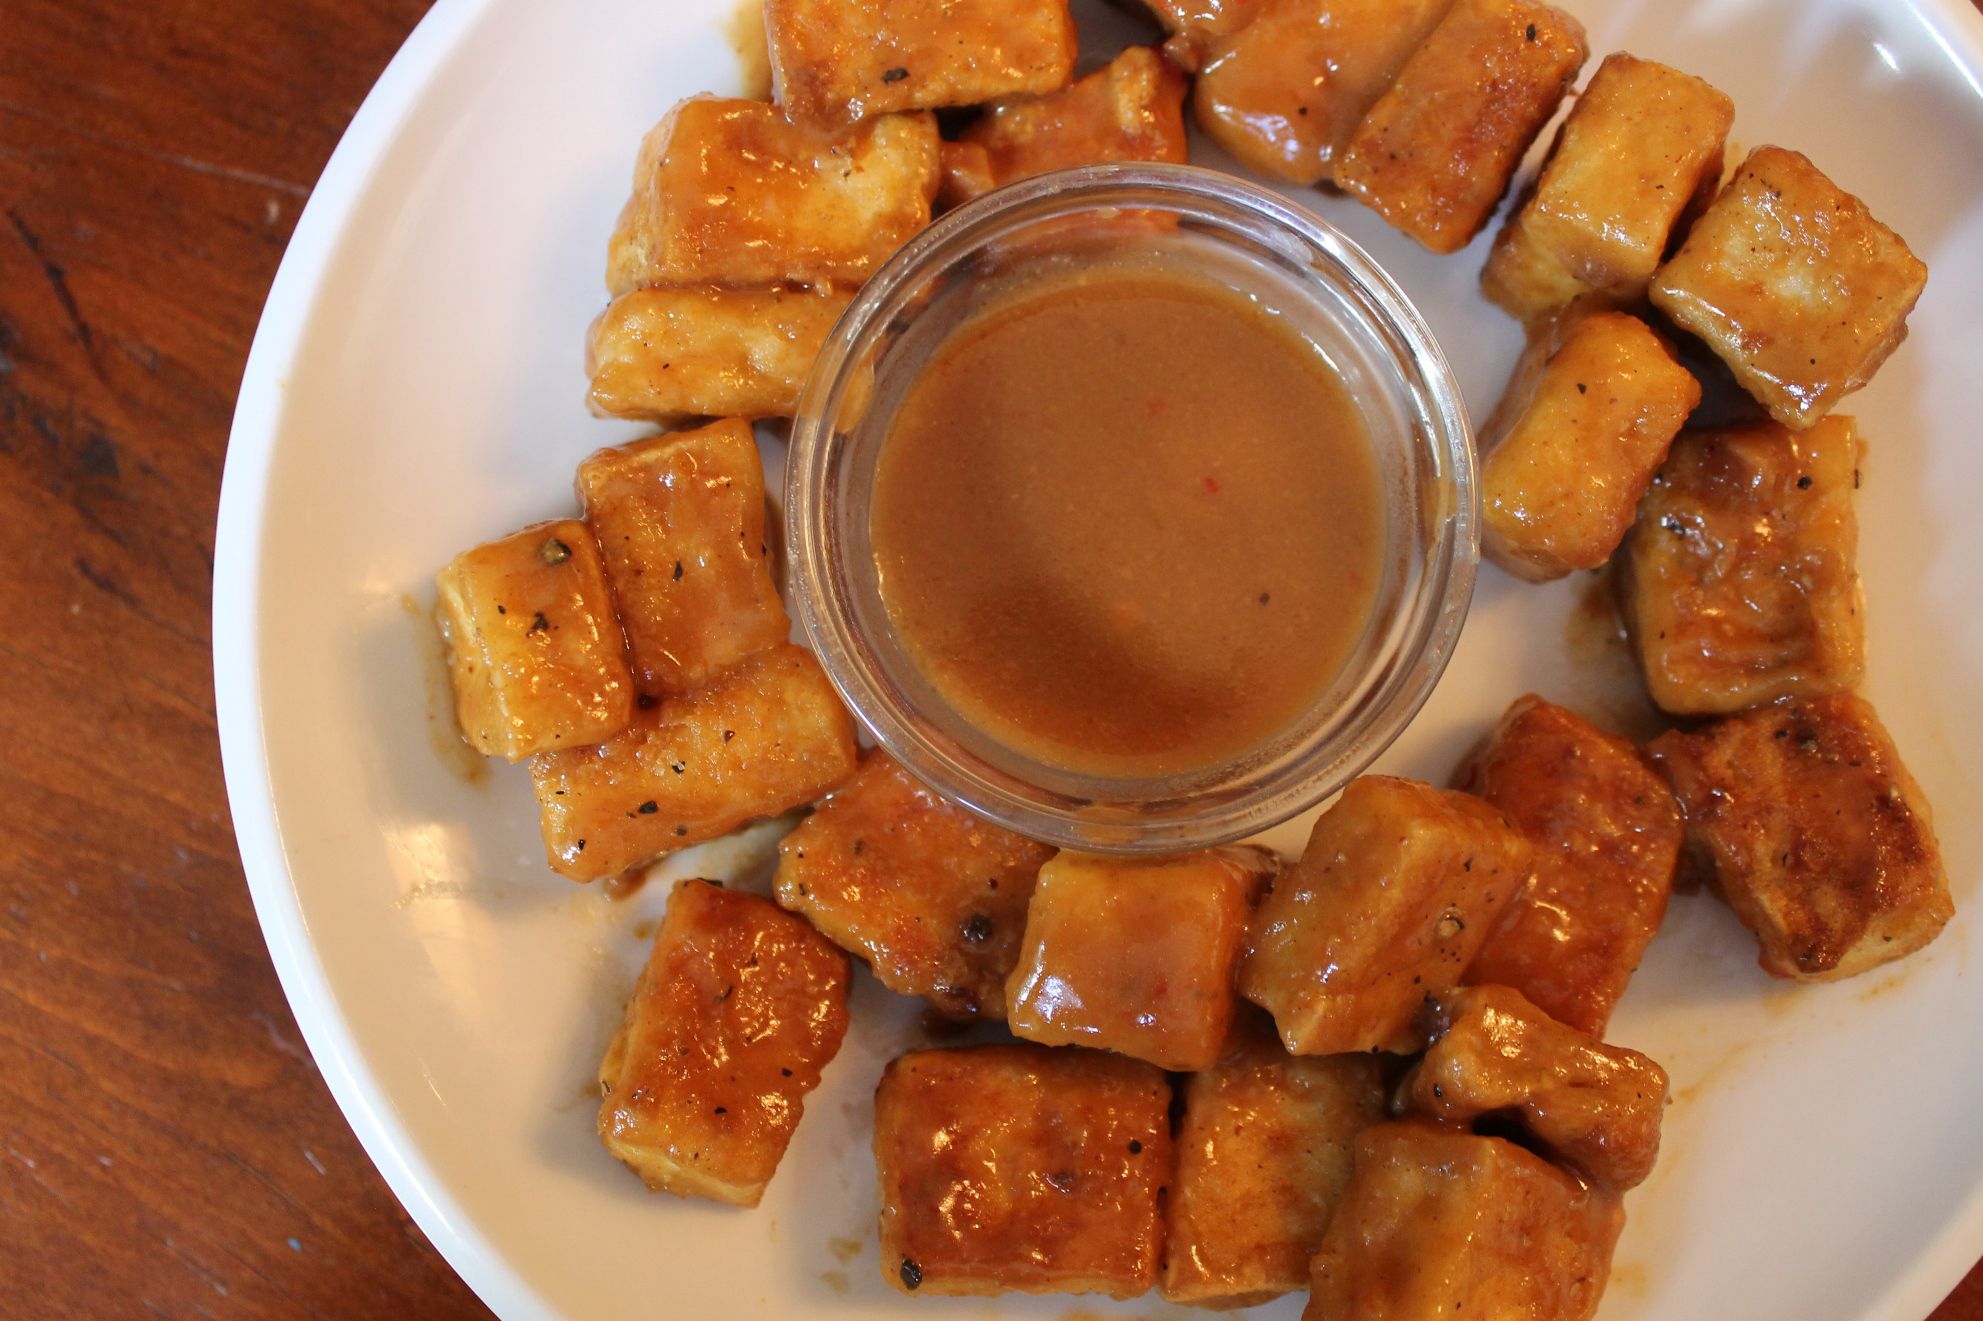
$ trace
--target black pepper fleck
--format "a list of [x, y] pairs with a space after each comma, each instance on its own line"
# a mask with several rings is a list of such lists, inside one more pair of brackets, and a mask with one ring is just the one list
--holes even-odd
[[892, 84], [903, 80], [909, 77], [909, 71], [904, 67], [897, 66], [886, 70], [882, 75], [882, 81], [886, 84]]
[[547, 630], [551, 627], [544, 613], [540, 611], [535, 613], [533, 621], [527, 633], [531, 634]]
[[682, 579], [684, 570], [682, 561], [678, 560], [673, 564], [672, 579], [677, 582]]
[[1538, 34], [1537, 26], [1532, 23], [1527, 26], [1525, 35], [1528, 41], [1533, 42], [1537, 40]]
[[922, 1282], [922, 1270], [918, 1263], [904, 1256], [899, 1267], [899, 1276], [905, 1288], [911, 1291], [917, 1290]]
[[655, 814], [658, 810], [658, 804], [653, 800], [649, 800], [640, 804], [636, 811], [641, 815], [650, 815]]
[[1813, 485], [1813, 479], [1810, 475], [1806, 474], [1800, 476], [1796, 483], [1799, 490], [1808, 490]]
[[962, 935], [965, 940], [974, 943], [981, 943], [989, 938], [992, 933], [992, 923], [985, 914], [973, 914], [962, 925]]
[[1132, 1139], [1128, 1145], [1129, 1154], [1136, 1155], [1140, 1154], [1143, 1150], [1143, 1143], [1137, 1139]]

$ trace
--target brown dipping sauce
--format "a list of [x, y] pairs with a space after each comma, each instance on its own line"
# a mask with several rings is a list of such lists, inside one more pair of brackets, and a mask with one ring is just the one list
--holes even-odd
[[1283, 730], [1334, 680], [1364, 631], [1379, 576], [1385, 511], [1368, 430], [1337, 373], [1317, 349], [1242, 293], [1185, 272], [1129, 261], [1026, 281], [951, 332], [908, 388], [880, 452], [869, 518], [883, 608], [925, 681], [973, 726], [1018, 753], [1071, 773], [1123, 778], [1179, 775], [1222, 764]]

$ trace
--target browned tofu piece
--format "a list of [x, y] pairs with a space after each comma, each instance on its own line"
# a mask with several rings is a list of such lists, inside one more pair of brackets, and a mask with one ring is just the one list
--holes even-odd
[[1474, 1321], [1587, 1321], [1597, 1311], [1624, 1216], [1616, 1195], [1591, 1190], [1546, 1161], [1506, 1141], [1417, 1122], [1368, 1127], [1358, 1139], [1354, 1173], [1313, 1265], [1312, 1294], [1302, 1321], [1415, 1321], [1462, 1316]]
[[1525, 580], [1544, 581], [1604, 564], [1629, 531], [1641, 496], [1700, 397], [1702, 388], [1657, 334], [1640, 319], [1622, 312], [1598, 311], [1587, 315], [1569, 314], [1534, 334], [1504, 398], [1482, 429], [1483, 550], [1495, 564]]
[[1000, 101], [963, 132], [958, 148], [946, 143], [942, 202], [953, 206], [998, 186], [1055, 169], [1086, 164], [1129, 161], [1186, 162], [1187, 147], [1182, 105], [1186, 87], [1184, 77], [1153, 47], [1129, 47], [1107, 65], [1059, 92], [1043, 97]]
[[1046, 1045], [1083, 1045], [1104, 1048], [1180, 1072], [1208, 1068], [1220, 1058], [1236, 1010], [1234, 971], [1243, 950], [1253, 902], [1273, 869], [1273, 856], [1258, 848], [1227, 848], [1168, 858], [1107, 857], [1061, 852], [1041, 869], [1029, 908], [1019, 960], [1007, 983], [1007, 1020], [1014, 1035]]
[[1350, 135], [1335, 162], [1335, 182], [1433, 252], [1448, 253], [1462, 249], [1484, 225], [1506, 189], [1522, 157], [1573, 82], [1588, 53], [1583, 26], [1561, 10], [1529, 0], [1459, 0], [1404, 65], [1397, 78]]
[[1044, 94], [1063, 88], [1073, 76], [1078, 36], [1066, 0], [947, 0], [942, 5], [913, 0], [765, 0], [770, 60], [777, 100], [795, 119], [833, 126], [881, 113], [973, 105], [1007, 96]]
[[625, 728], [634, 710], [634, 689], [619, 621], [592, 535], [582, 521], [543, 522], [460, 554], [439, 574], [436, 620], [446, 646], [458, 725], [470, 745], [483, 754], [517, 761], [544, 750], [595, 743]]
[[962, 1049], [914, 1051], [893, 1061], [884, 1072], [875, 1097], [875, 1152], [881, 1189], [880, 1259], [883, 1278], [902, 1291], [941, 1295], [1064, 1292], [1136, 1297], [1154, 1285], [1162, 1241], [1161, 1200], [1174, 1168], [1169, 1118], [1170, 1089], [1163, 1073], [1151, 1065], [1097, 1052], [1018, 1045], [993, 1045]]
[[1350, 1175], [1357, 1133], [1384, 1118], [1386, 1090], [1381, 1062], [1373, 1055], [1290, 1057], [1265, 1027], [1242, 1033], [1215, 1068], [1192, 1075], [1183, 1086], [1184, 1109], [1177, 1141], [1178, 1170], [1167, 1201], [1167, 1247], [1162, 1292], [1170, 1302], [1217, 1308], [1245, 1307], [1306, 1287], [1312, 1258]]
[[1671, 714], [1725, 714], [1790, 695], [1811, 696], [1855, 687], [1863, 675], [1864, 625], [1856, 563], [1857, 528], [1853, 505], [1861, 443], [1851, 419], [1833, 418], [1801, 434], [1767, 423], [1683, 433], [1643, 500], [1620, 560], [1620, 607], [1654, 701]]
[[1604, 60], [1566, 118], [1533, 190], [1499, 233], [1481, 276], [1486, 297], [1528, 322], [1586, 295], [1620, 306], [1641, 300], [1676, 231], [1710, 199], [1722, 173], [1724, 142], [1735, 112], [1729, 98], [1706, 82], [1662, 64], [1615, 52]]
[[768, 103], [700, 96], [680, 102], [643, 140], [636, 165], [633, 192], [609, 244], [608, 287], [615, 297], [647, 285], [769, 286], [788, 282], [818, 286], [858, 283], [927, 223], [938, 179], [938, 134], [929, 114], [884, 115], [832, 135], [794, 124]]
[[1193, 93], [1194, 114], [1201, 128], [1244, 167], [1286, 181], [1311, 185], [1330, 177], [1333, 161], [1358, 123], [1394, 81], [1408, 57], [1452, 5], [1450, 0], [1256, 0], [1259, 17], [1233, 34], [1208, 42]]
[[1806, 981], [1838, 980], [1906, 956], [1932, 941], [1954, 913], [1927, 802], [1870, 705], [1855, 695], [1843, 693], [1763, 708], [1689, 733], [1671, 732], [1652, 743], [1650, 752], [1687, 812], [1690, 847], [1714, 875], [1719, 890], [1761, 943], [1760, 965], [1774, 976]]
[[810, 802], [844, 782], [856, 768], [856, 746], [852, 722], [812, 654], [795, 646], [783, 645], [750, 657], [707, 687], [636, 710], [628, 729], [596, 746], [539, 754], [530, 765], [550, 866], [580, 882], [619, 875], [665, 854], [719, 837], [757, 818], [773, 816]]
[[1004, 1018], [1004, 980], [1016, 964], [1036, 875], [1053, 850], [988, 823], [919, 784], [884, 752], [869, 753], [857, 773], [781, 843], [775, 884], [780, 904], [804, 915], [839, 946], [866, 959], [882, 984], [897, 992], [925, 997], [940, 1014], [953, 1019]]
[[1895, 232], [1874, 218], [1860, 199], [1840, 189], [1800, 153], [1766, 145], [1753, 151], [1690, 231], [1680, 251], [1657, 272], [1648, 294], [1654, 305], [1709, 346], [1772, 417], [1788, 426], [1808, 427], [1828, 413], [1842, 397], [1865, 384], [1906, 334], [1905, 321], [1925, 286], [1928, 270]]
[[1436, 1019], [1444, 1031], [1399, 1086], [1400, 1109], [1450, 1124], [1467, 1125], [1485, 1116], [1515, 1116], [1550, 1157], [1600, 1186], [1623, 1193], [1646, 1180], [1657, 1157], [1668, 1082], [1664, 1069], [1639, 1052], [1602, 1043], [1553, 1019], [1511, 987], [1477, 986], [1453, 991], [1440, 998]]
[[642, 1177], [650, 1189], [750, 1206], [757, 1205], [801, 1119], [804, 1101], [839, 1048], [847, 1027], [849, 972], [846, 957], [804, 922], [759, 897], [725, 890], [712, 881], [689, 879], [675, 887], [653, 949], [600, 1067], [599, 1134], [609, 1150]]
[[1403, 779], [1367, 775], [1352, 782], [1316, 823], [1303, 855], [1278, 878], [1254, 915], [1239, 984], [1243, 996], [1271, 1012], [1287, 1049], [1306, 1056], [1378, 1049], [1410, 1054], [1424, 1039], [1415, 1020], [1426, 997], [1455, 987], [1513, 896], [1528, 882], [1532, 848], [1498, 811], [1476, 797]]
[[1145, 6], [1170, 36], [1164, 47], [1167, 55], [1186, 73], [1198, 73], [1209, 48], [1219, 39], [1238, 32], [1258, 18], [1269, 7], [1261, 0], [1142, 0]]
[[785, 642], [790, 626], [770, 570], [761, 457], [750, 424], [730, 418], [693, 431], [670, 433], [595, 452], [578, 469], [577, 489], [620, 607], [637, 684], [644, 694], [656, 696], [696, 689], [745, 658]]
[[1529, 694], [1515, 702], [1457, 777], [1456, 787], [1476, 794], [1498, 809], [1536, 844], [1533, 887], [1516, 900], [1467, 970], [1467, 981], [1512, 986], [1558, 1021], [1599, 1037], [1665, 915], [1683, 841], [1684, 820], [1670, 791], [1628, 741], [1600, 731], [1570, 711]]

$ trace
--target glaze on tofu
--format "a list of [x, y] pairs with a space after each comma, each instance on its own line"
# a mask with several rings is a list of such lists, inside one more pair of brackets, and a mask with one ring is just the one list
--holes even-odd
[[1642, 502], [1620, 560], [1619, 585], [1622, 613], [1652, 697], [1663, 710], [1680, 715], [1725, 714], [1788, 696], [1814, 696], [1855, 687], [1863, 675], [1864, 625], [1856, 563], [1857, 527], [1853, 508], [1861, 444], [1851, 419], [1832, 418], [1800, 434], [1770, 422], [1682, 433]]
[[1020, 1045], [993, 1045], [960, 1049], [915, 1051], [893, 1060], [884, 1073], [875, 1097], [875, 1152], [881, 1190], [880, 1259], [884, 1280], [904, 1292], [944, 1295], [1065, 1292], [1137, 1297], [1154, 1285], [1163, 1238], [1161, 1205], [1174, 1165], [1169, 1115], [1170, 1088], [1162, 1071], [1150, 1065], [1099, 1052]]
[[1251, 906], [1273, 869], [1272, 856], [1256, 848], [1227, 848], [1168, 858], [1108, 857], [1062, 852], [1041, 868], [1029, 908], [1019, 960], [1007, 983], [1007, 1020], [1014, 1035], [1046, 1045], [1083, 1045], [1104, 1048], [1180, 1072], [1208, 1068], [1220, 1058], [1235, 1011], [1234, 970], [1244, 947]]
[[446, 648], [458, 725], [468, 744], [483, 754], [518, 761], [544, 750], [595, 743], [625, 728], [633, 712], [634, 690], [620, 625], [592, 535], [583, 522], [565, 520], [538, 524], [460, 554], [439, 574], [436, 620]]
[[653, 949], [600, 1067], [598, 1131], [608, 1149], [643, 1178], [650, 1189], [751, 1207], [758, 1204], [800, 1120], [806, 1098], [839, 1048], [847, 1027], [847, 958], [803, 922], [760, 897], [725, 890], [711, 881], [689, 879], [675, 887]]
[[1524, 321], [1534, 321], [1581, 297], [1595, 297], [1617, 306], [1641, 300], [1671, 241], [1711, 198], [1722, 173], [1724, 144], [1735, 111], [1729, 98], [1706, 82], [1662, 64], [1616, 52], [1605, 59], [1571, 109], [1532, 191], [1498, 234], [1481, 277], [1485, 296]]
[[1404, 65], [1397, 78], [1350, 135], [1334, 166], [1335, 183], [1435, 253], [1453, 253], [1466, 246], [1485, 224], [1530, 145], [1573, 82], [1589, 51], [1581, 23], [1559, 9], [1529, 0], [1459, 0]]
[[1208, 48], [1219, 39], [1236, 33], [1254, 21], [1266, 9], [1260, 0], [1143, 0], [1144, 5], [1171, 38], [1164, 45], [1166, 55], [1183, 71], [1195, 74], [1200, 70]]
[[1303, 855], [1278, 878], [1254, 915], [1239, 984], [1243, 996], [1271, 1012], [1286, 1048], [1306, 1056], [1378, 1049], [1410, 1054], [1424, 1039], [1416, 1019], [1425, 1000], [1455, 986], [1511, 900], [1529, 881], [1532, 848], [1499, 811], [1473, 796], [1392, 777], [1364, 776], [1352, 782], [1316, 823]]
[[1870, 704], [1850, 693], [1785, 702], [1687, 732], [1671, 732], [1654, 741], [1649, 751], [1687, 811], [1690, 847], [1715, 878], [1718, 889], [1761, 943], [1760, 965], [1774, 976], [1804, 981], [1834, 980], [1855, 975], [1923, 948], [1939, 934], [1954, 912], [1927, 803]]
[[1554, 1018], [1594, 1037], [1600, 1036], [1665, 914], [1684, 839], [1684, 820], [1670, 791], [1627, 740], [1604, 733], [1569, 711], [1529, 694], [1514, 703], [1456, 778], [1456, 787], [1477, 795], [1501, 811], [1536, 844], [1534, 888], [1517, 899], [1470, 965], [1465, 980], [1513, 987]]
[[821, 287], [857, 284], [928, 222], [938, 178], [938, 135], [933, 117], [925, 113], [881, 116], [832, 135], [791, 123], [774, 105], [697, 95], [678, 104], [643, 140], [636, 165], [633, 191], [609, 244], [607, 287], [615, 297], [649, 285], [761, 287], [790, 283]]
[[882, 984], [899, 993], [924, 997], [943, 1016], [959, 1020], [1004, 1018], [1004, 980], [1016, 964], [1036, 875], [1053, 850], [990, 824], [917, 783], [886, 752], [874, 751], [863, 760], [857, 773], [781, 843], [775, 886], [780, 904], [807, 917], [839, 946], [867, 960]]
[[729, 833], [754, 819], [776, 815], [812, 801], [845, 781], [856, 768], [853, 724], [815, 658], [800, 647], [783, 645], [750, 657], [705, 688], [637, 709], [627, 730], [595, 746], [539, 754], [530, 765], [548, 858], [556, 871], [579, 882], [620, 875], [655, 858]]
[[1766, 145], [1753, 151], [1690, 231], [1682, 248], [1657, 273], [1648, 295], [1657, 308], [1708, 345], [1771, 416], [1787, 426], [1807, 428], [1827, 414], [1843, 396], [1863, 386], [1906, 334], [1906, 319], [1926, 285], [1927, 269], [1895, 232], [1874, 218], [1861, 200], [1839, 188], [1800, 153]]

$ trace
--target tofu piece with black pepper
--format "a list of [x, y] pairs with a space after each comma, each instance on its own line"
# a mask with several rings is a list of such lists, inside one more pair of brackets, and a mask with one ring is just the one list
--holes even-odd
[[775, 886], [779, 903], [805, 916], [836, 944], [867, 961], [878, 979], [894, 992], [924, 997], [939, 1014], [958, 1021], [1004, 1018], [1004, 981], [1015, 965], [1037, 874], [1053, 850], [983, 820], [918, 783], [884, 751], [868, 753], [857, 772], [781, 843]]
[[1846, 395], [1865, 384], [1906, 335], [1906, 319], [1926, 285], [1927, 269], [1896, 232], [1874, 218], [1862, 200], [1841, 189], [1800, 153], [1769, 145], [1754, 150], [1692, 228], [1680, 250], [1655, 274], [1648, 297], [1671, 320], [1706, 343], [1773, 418], [1790, 427], [1807, 428], [1823, 417]]
[[1554, 7], [1529, 0], [1458, 0], [1404, 65], [1397, 78], [1350, 135], [1334, 165], [1335, 183], [1433, 252], [1452, 253], [1466, 246], [1485, 224], [1507, 188], [1521, 159], [1570, 87], [1589, 52], [1584, 31], [1576, 19]]
[[1801, 981], [1827, 981], [1850, 977], [1913, 953], [1934, 940], [1955, 912], [1927, 802], [1870, 703], [1848, 692], [1810, 699], [1786, 701], [1687, 732], [1673, 731], [1654, 741], [1649, 751], [1687, 812], [1690, 848], [1715, 879], [1718, 890], [1760, 941], [1760, 966], [1774, 976]]
[[614, 603], [591, 532], [582, 521], [564, 520], [536, 524], [458, 555], [439, 575], [436, 621], [446, 647], [457, 722], [466, 741], [479, 752], [516, 762], [546, 750], [597, 743], [626, 727], [634, 710], [634, 684]]
[[1852, 420], [1836, 416], [1800, 433], [1770, 422], [1682, 433], [1643, 499], [1619, 560], [1621, 610], [1650, 693], [1662, 710], [1678, 715], [1726, 714], [1788, 696], [1808, 697], [1855, 687], [1863, 676], [1864, 624], [1856, 563], [1857, 531], [1854, 503], [1861, 443]]
[[1472, 796], [1394, 777], [1364, 776], [1352, 782], [1315, 824], [1303, 855], [1278, 877], [1254, 914], [1238, 986], [1245, 997], [1271, 1013], [1287, 1050], [1304, 1056], [1375, 1050], [1412, 1053], [1424, 1043], [1418, 1017], [1425, 1000], [1455, 986], [1510, 902], [1529, 882], [1532, 848], [1497, 809]]
[[729, 891], [708, 880], [688, 879], [676, 886], [649, 958], [600, 1067], [598, 1130], [606, 1148], [643, 1178], [650, 1189], [751, 1207], [757, 1205], [801, 1120], [805, 1098], [839, 1049], [848, 1024], [849, 967], [845, 956], [805, 923], [758, 896]]
[[1098, 1051], [990, 1044], [972, 1048], [914, 1051], [889, 1063], [876, 1092], [874, 1145], [881, 1197], [879, 1240], [882, 1276], [898, 1290], [922, 1294], [1097, 1293], [1125, 1299], [1143, 1294], [1155, 1284], [1163, 1238], [1161, 1204], [1174, 1167], [1169, 1111], [1171, 1090], [1161, 1069]]
[[844, 782], [855, 770], [857, 753], [852, 722], [814, 656], [797, 646], [782, 645], [750, 657], [705, 688], [640, 707], [625, 731], [595, 746], [539, 754], [530, 765], [548, 859], [555, 870], [575, 880], [588, 881], [620, 875], [666, 854], [724, 835], [755, 819], [773, 816], [811, 802]]
[[878, 116], [836, 134], [791, 123], [778, 108], [764, 102], [697, 96], [679, 103], [641, 142], [632, 191], [609, 243], [607, 284], [615, 298], [645, 286], [717, 286], [752, 289], [795, 283], [820, 288], [856, 285], [927, 223], [938, 180], [938, 136], [934, 118], [926, 113]]

